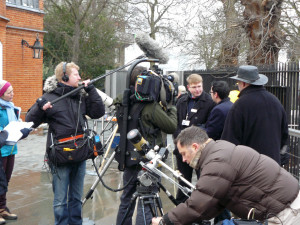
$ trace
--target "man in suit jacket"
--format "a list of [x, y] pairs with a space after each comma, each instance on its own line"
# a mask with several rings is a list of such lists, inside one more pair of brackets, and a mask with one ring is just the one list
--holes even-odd
[[219, 140], [221, 137], [227, 115], [229, 111], [233, 104], [228, 97], [230, 90], [227, 82], [223, 81], [214, 81], [212, 84], [210, 92], [212, 98], [215, 103], [217, 104], [213, 109], [210, 114], [206, 123], [205, 129], [209, 137], [215, 140]]

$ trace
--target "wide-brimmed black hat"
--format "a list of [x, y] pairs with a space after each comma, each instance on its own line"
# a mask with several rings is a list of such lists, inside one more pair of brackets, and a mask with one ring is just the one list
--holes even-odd
[[245, 82], [246, 83], [253, 85], [263, 85], [267, 83], [268, 81], [268, 77], [262, 74], [259, 74], [258, 69], [256, 66], [247, 65], [241, 66], [240, 66], [237, 72], [237, 75], [229, 78]]

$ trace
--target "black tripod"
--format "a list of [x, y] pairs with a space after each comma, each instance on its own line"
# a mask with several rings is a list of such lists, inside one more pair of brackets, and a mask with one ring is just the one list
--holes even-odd
[[144, 224], [147, 225], [146, 219], [145, 208], [148, 206], [151, 212], [152, 216], [153, 217], [162, 216], [163, 212], [162, 203], [158, 193], [158, 185], [156, 181], [154, 182], [148, 179], [148, 173], [144, 171], [139, 171], [143, 173], [143, 175], [138, 175], [138, 181], [139, 181], [136, 188], [136, 192], [133, 195], [121, 222], [121, 225], [123, 225], [128, 215], [137, 199], [140, 201], [141, 206], [144, 220]]

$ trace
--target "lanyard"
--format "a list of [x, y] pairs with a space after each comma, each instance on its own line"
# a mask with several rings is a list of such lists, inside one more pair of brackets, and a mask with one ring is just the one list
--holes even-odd
[[[192, 99], [188, 102], [187, 107], [186, 121], [190, 113], [194, 107], [196, 103], [196, 100], [194, 99]], [[190, 103], [190, 101], [193, 101], [193, 105], [192, 103], [191, 107], [189, 107]]]

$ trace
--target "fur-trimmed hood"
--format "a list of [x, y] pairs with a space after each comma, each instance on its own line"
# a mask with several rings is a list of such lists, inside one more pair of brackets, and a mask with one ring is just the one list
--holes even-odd
[[56, 89], [58, 85], [58, 80], [57, 80], [55, 75], [51, 75], [53, 76], [48, 77], [45, 82], [44, 85], [44, 86], [43, 90], [47, 93], [49, 93]]
[[[49, 77], [45, 80], [43, 91], [44, 89], [44, 92], [48, 93], [52, 92], [56, 89], [58, 88], [58, 80], [57, 80], [55, 75], [53, 75]], [[84, 89], [81, 89], [80, 92], [86, 95], [87, 95], [87, 94]]]

